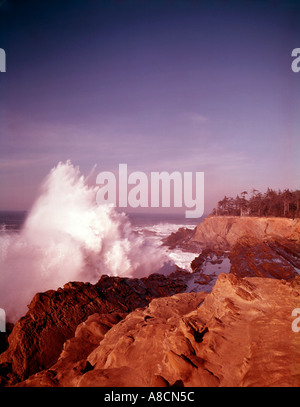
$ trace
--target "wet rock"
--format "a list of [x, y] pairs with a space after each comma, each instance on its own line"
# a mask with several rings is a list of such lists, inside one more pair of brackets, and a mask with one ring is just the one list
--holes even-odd
[[244, 236], [238, 240], [231, 250], [229, 256], [231, 264], [231, 268], [230, 273], [240, 277], [247, 277], [251, 276], [276, 278], [288, 280], [296, 276], [297, 273], [292, 265], [274, 249], [274, 243], [273, 247], [255, 238]]
[[191, 269], [195, 272], [201, 271], [204, 264], [208, 262], [212, 264], [221, 264], [224, 258], [225, 254], [223, 251], [219, 251], [213, 250], [209, 248], [204, 248], [201, 252], [191, 263]]
[[293, 266], [299, 269], [300, 269], [300, 242], [295, 241], [277, 237], [276, 239], [272, 239], [267, 242], [268, 246], [274, 251], [281, 257], [283, 258]]
[[187, 228], [179, 228], [176, 232], [172, 232], [169, 236], [164, 239], [162, 244], [165, 246], [168, 246], [171, 250], [176, 248], [180, 248], [185, 251], [195, 252], [199, 251], [199, 245], [196, 243], [191, 243], [190, 241], [195, 231], [195, 230]]

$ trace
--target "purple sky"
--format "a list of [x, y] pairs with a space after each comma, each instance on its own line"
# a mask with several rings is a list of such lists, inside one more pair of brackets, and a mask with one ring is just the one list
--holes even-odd
[[0, 210], [29, 208], [38, 192], [38, 187], [51, 168], [59, 162], [69, 159], [86, 175], [97, 164], [96, 174], [101, 171], [118, 171], [118, 163], [128, 163], [128, 171], [205, 171], [205, 212], [209, 212], [224, 195], [234, 196], [238, 193], [255, 188], [263, 192], [268, 188], [300, 188], [299, 183], [300, 75], [291, 71], [292, 49], [300, 47], [300, 2], [284, 1], [169, 1], [165, 0], [115, 1], [13, 1], [6, 0], [0, 4], [0, 47], [6, 50], [7, 73], [0, 73]]

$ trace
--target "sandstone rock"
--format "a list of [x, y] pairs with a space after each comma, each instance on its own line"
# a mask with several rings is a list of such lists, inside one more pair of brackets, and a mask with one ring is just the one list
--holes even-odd
[[[189, 386], [300, 386], [300, 336], [291, 329], [293, 318], [291, 313], [294, 308], [299, 307], [300, 289], [300, 277], [288, 281], [254, 277], [238, 278], [231, 274], [221, 274], [210, 294], [198, 293], [177, 294], [172, 297], [153, 299], [147, 307], [133, 311], [104, 334], [103, 339], [96, 334], [92, 344], [99, 344], [76, 365], [78, 374], [69, 374], [70, 366], [59, 367], [59, 362], [46, 371], [41, 372], [25, 381], [20, 386], [32, 385], [73, 386], [166, 386], [178, 383]], [[88, 323], [78, 331], [88, 329]], [[101, 324], [96, 316], [93, 322]]]
[[[182, 366], [189, 371], [193, 369], [192, 365], [181, 353], [187, 352], [190, 347], [189, 341], [180, 333], [173, 338], [172, 332], [176, 329], [179, 320], [186, 314], [198, 307], [204, 299], [206, 294], [202, 293], [178, 294], [171, 297], [165, 297], [158, 301], [153, 300], [147, 308], [135, 310], [113, 328], [119, 326], [117, 330], [110, 335], [108, 330], [102, 341], [98, 340], [98, 347], [93, 350], [85, 360], [81, 360], [80, 367], [89, 366], [88, 372], [81, 368], [80, 376], [68, 371], [73, 369], [73, 367], [60, 364], [62, 355], [57, 363], [48, 370], [37, 374], [20, 384], [20, 386], [39, 386], [41, 382], [54, 386], [60, 385], [75, 386], [152, 386], [173, 384], [181, 376], [179, 372]], [[167, 377], [164, 367], [176, 372]], [[89, 321], [81, 329], [88, 328]], [[189, 376], [188, 372], [183, 373], [184, 377]], [[170, 329], [172, 335], [167, 335]], [[176, 354], [175, 349], [180, 353]], [[76, 336], [70, 342], [75, 340]]]
[[[155, 274], [143, 279], [136, 279], [102, 276], [98, 283], [94, 285], [89, 283], [71, 282], [59, 289], [36, 294], [30, 304], [27, 314], [16, 323], [11, 334], [8, 339], [9, 343], [8, 349], [0, 355], [0, 376], [1, 374], [1, 366], [5, 366], [6, 378], [2, 378], [2, 382], [14, 383], [52, 365], [56, 362], [65, 341], [73, 336], [77, 326], [90, 315], [96, 313], [128, 313], [138, 307], [145, 307], [152, 298], [169, 295], [186, 290], [186, 285], [181, 281], [176, 282], [162, 275]], [[11, 371], [8, 376], [7, 367], [11, 365]]]
[[300, 242], [295, 241], [282, 238], [275, 238], [277, 239], [272, 239], [267, 242], [268, 246], [272, 248], [278, 255], [282, 257], [286, 260], [292, 265], [297, 268], [300, 269]]
[[[29, 306], [27, 314], [17, 322], [9, 338], [9, 347], [0, 357], [0, 384], [12, 385], [21, 381], [20, 386], [170, 386], [174, 385], [197, 386], [300, 386], [299, 356], [300, 336], [291, 330], [292, 310], [300, 307], [300, 280], [295, 268], [299, 268], [300, 256], [299, 220], [272, 218], [209, 217], [195, 229], [192, 237], [182, 236], [184, 248], [197, 246], [202, 252], [193, 262], [194, 273], [190, 274], [183, 270], [178, 270], [169, 276], [154, 274], [146, 278], [136, 279], [102, 276], [97, 284], [72, 282], [59, 289], [36, 294]], [[223, 254], [225, 250], [230, 250], [231, 269], [229, 274], [219, 274], [222, 261], [228, 269], [229, 261]], [[217, 282], [210, 293], [192, 293], [178, 294], [188, 290], [209, 289], [217, 278]], [[207, 269], [205, 275], [203, 264]]]
[[237, 241], [242, 236], [254, 237], [262, 241], [268, 239], [277, 237], [300, 242], [300, 219], [276, 218], [250, 217], [224, 216], [211, 216], [206, 218], [202, 223], [197, 226], [195, 231], [188, 243], [192, 245], [198, 245], [199, 248], [210, 248], [220, 250], [229, 250]]
[[234, 276], [222, 274], [212, 292], [207, 298], [198, 312], [198, 316], [207, 323], [208, 331], [202, 343], [203, 347], [199, 351], [199, 356], [204, 358], [210, 371], [219, 378], [221, 386], [300, 386], [300, 335], [292, 331], [291, 326], [293, 319], [291, 315], [292, 310], [299, 305], [300, 285], [299, 277], [288, 282], [281, 280], [262, 278], [248, 278], [238, 279]]
[[[186, 386], [259, 386], [283, 385], [300, 386], [300, 337], [291, 330], [291, 312], [299, 303], [300, 286], [282, 282], [278, 280], [250, 278], [240, 280], [231, 276], [221, 275], [212, 293], [207, 295], [202, 305], [185, 309], [180, 307], [184, 302], [184, 297], [190, 300], [190, 294], [180, 294], [171, 299], [154, 300], [144, 312], [136, 311], [130, 315], [122, 322], [109, 331], [99, 347], [94, 350], [88, 358], [94, 369], [83, 376], [79, 384], [84, 385], [93, 377], [93, 382], [97, 384], [97, 370], [119, 368], [125, 365], [144, 376], [144, 385], [150, 386], [154, 376], [158, 374], [171, 384], [180, 379]], [[200, 296], [195, 295], [195, 299], [199, 300]]]
[[[252, 276], [263, 277], [269, 277], [289, 280], [298, 274], [297, 273], [294, 268], [285, 258], [278, 254], [277, 247], [275, 243], [271, 246], [253, 237], [248, 237], [244, 236], [237, 241], [230, 251], [229, 256], [231, 263], [231, 268], [230, 272], [240, 277]], [[283, 248], [280, 248], [282, 255], [284, 252]]]
[[79, 378], [81, 378], [82, 374], [90, 369], [90, 365], [86, 360], [87, 357], [99, 344], [108, 330], [115, 324], [122, 320], [128, 314], [116, 313], [108, 314], [93, 314], [88, 317], [87, 320], [78, 325], [74, 337], [68, 340], [64, 343], [63, 349], [57, 362], [47, 372], [43, 371], [33, 375], [22, 384], [27, 387], [56, 387], [59, 382], [60, 387], [64, 385], [68, 386], [70, 382], [75, 386]]

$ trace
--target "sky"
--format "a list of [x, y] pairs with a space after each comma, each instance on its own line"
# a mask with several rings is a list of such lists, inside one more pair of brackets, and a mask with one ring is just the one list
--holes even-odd
[[274, 0], [220, 1], [166, 0], [107, 0], [39, 1], [1, 0], [0, 5], [0, 47], [6, 51], [6, 72], [0, 72], [0, 210], [28, 210], [37, 196], [40, 184], [51, 169], [61, 161], [71, 160], [86, 176], [96, 166], [91, 179], [102, 171], [118, 172], [119, 163], [126, 163], [129, 171], [141, 171], [149, 174], [154, 171], [205, 172], [205, 212], [209, 212], [224, 195], [235, 196], [243, 191], [274, 189], [300, 189], [300, 74], [292, 71], [292, 49], [300, 47], [300, 2]]

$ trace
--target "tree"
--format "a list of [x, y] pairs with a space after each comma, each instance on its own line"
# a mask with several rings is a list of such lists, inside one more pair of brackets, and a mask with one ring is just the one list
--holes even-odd
[[300, 217], [300, 190], [292, 191], [286, 188], [283, 192], [280, 190], [276, 191], [270, 188], [269, 187], [264, 194], [253, 188], [251, 192], [251, 195], [248, 200], [246, 199], [247, 191], [241, 192], [240, 196], [238, 195], [234, 198], [225, 196], [223, 199], [218, 202], [217, 209], [213, 209], [213, 214], [221, 215], [239, 216], [281, 216], [293, 218], [296, 217]]
[[245, 197], [249, 193], [246, 191], [241, 192], [241, 194], [242, 197], [240, 203], [240, 216], [246, 216], [244, 215], [248, 214], [248, 202]]

